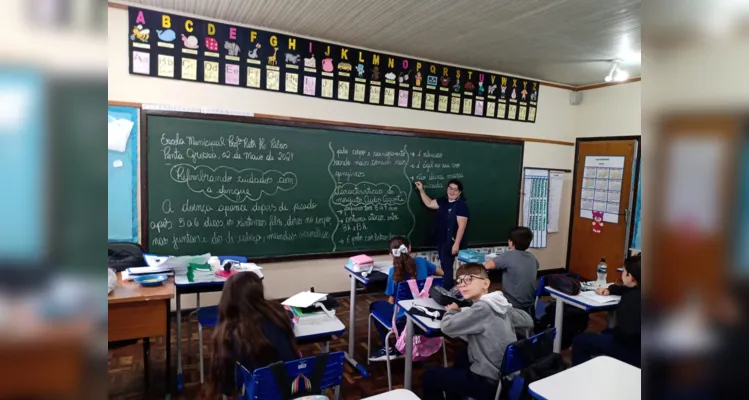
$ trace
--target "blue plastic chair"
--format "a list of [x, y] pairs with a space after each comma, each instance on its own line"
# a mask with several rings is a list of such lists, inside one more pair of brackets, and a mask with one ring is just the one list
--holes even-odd
[[[191, 324], [190, 320], [193, 315], [197, 314], [198, 328], [199, 352], [199, 360], [200, 380], [201, 384], [204, 383], [204, 371], [203, 348], [203, 342], [202, 327], [213, 327], [217, 325], [218, 319], [218, 306], [200, 307], [200, 293], [196, 293], [196, 309], [188, 315], [188, 352], [191, 347]], [[247, 257], [241, 256], [217, 256], [218, 260], [222, 266], [226, 261], [231, 260], [243, 263], [247, 263]]]
[[[508, 345], [506, 349], [500, 370], [501, 376], [495, 397], [495, 400], [499, 400], [503, 385], [503, 381], [509, 384], [509, 393], [508, 400], [519, 400], [523, 384], [522, 380], [517, 379], [516, 373], [526, 367], [522, 356], [516, 346], [520, 342], [516, 342]], [[556, 335], [556, 327], [536, 334], [525, 340], [530, 341], [535, 351], [541, 351], [541, 353], [536, 353], [536, 356], [541, 357], [553, 353], [553, 340]], [[550, 339], [547, 343], [548, 349], [540, 349], [539, 345], [545, 343], [539, 339], [548, 334], [552, 335]]]
[[[238, 363], [236, 384], [242, 388], [239, 399], [252, 400], [260, 399], [267, 400], [282, 400], [282, 396], [279, 391], [271, 369], [267, 367], [260, 368], [251, 372]], [[335, 352], [329, 354], [320, 387], [322, 389], [335, 388], [334, 399], [339, 399], [340, 390], [345, 360], [345, 352]], [[309, 378], [313, 370], [316, 357], [310, 357], [302, 359], [291, 361], [285, 363], [286, 370], [291, 378], [302, 374]]]
[[[370, 365], [371, 341], [371, 331], [373, 319], [388, 330], [384, 345], [388, 354], [390, 351], [389, 341], [392, 334], [394, 334], [392, 323], [395, 305], [391, 305], [388, 301], [377, 301], [372, 303], [372, 311], [369, 316], [368, 329], [367, 364]], [[406, 281], [399, 282], [396, 289], [395, 304], [402, 300], [408, 300], [413, 299], [408, 283]], [[392, 383], [390, 359], [389, 356], [386, 360], [388, 379], [388, 388], [392, 391]], [[432, 286], [443, 286], [443, 278], [432, 278]], [[426, 280], [416, 280], [419, 291], [423, 290]], [[447, 357], [443, 339], [443, 357], [444, 365], [447, 366]]]

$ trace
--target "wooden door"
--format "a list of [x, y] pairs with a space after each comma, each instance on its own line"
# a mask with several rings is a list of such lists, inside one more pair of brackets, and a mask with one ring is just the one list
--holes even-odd
[[638, 150], [638, 140], [612, 140], [598, 141], [578, 141], [573, 201], [573, 207], [568, 264], [569, 271], [578, 274], [585, 279], [592, 280], [596, 278], [595, 269], [601, 258], [605, 258], [608, 265], [608, 282], [616, 281], [619, 276], [617, 268], [621, 267], [625, 258], [632, 206], [631, 202], [634, 166]]
[[747, 246], [746, 242], [737, 241], [740, 221], [737, 213], [742, 205], [737, 198], [739, 193], [737, 182], [741, 175], [737, 174], [745, 132], [746, 121], [730, 115], [694, 115], [690, 114], [668, 116], [660, 125], [661, 135], [657, 136], [658, 157], [654, 158], [652, 195], [647, 196], [649, 206], [646, 259], [649, 265], [659, 266], [648, 270], [651, 281], [651, 299], [663, 308], [682, 306], [687, 298], [698, 299], [706, 309], [724, 311], [728, 309], [723, 301], [727, 296], [736, 295], [726, 283], [733, 282], [731, 267], [735, 250]]

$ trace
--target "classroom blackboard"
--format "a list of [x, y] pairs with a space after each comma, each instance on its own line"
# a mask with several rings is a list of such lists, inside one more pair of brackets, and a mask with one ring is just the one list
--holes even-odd
[[202, 253], [244, 255], [254, 258], [278, 258], [387, 250], [387, 241], [396, 234], [409, 237], [414, 248], [427, 248], [433, 245], [434, 212], [424, 207], [412, 182], [421, 180], [432, 198], [445, 196], [446, 181], [454, 177], [462, 181], [470, 212], [467, 236], [470, 245], [496, 245], [506, 242], [509, 230], [517, 224], [523, 143], [476, 135], [427, 135], [421, 132], [396, 131], [240, 117], [144, 110], [141, 116], [142, 128], [142, 192], [146, 202], [143, 222], [144, 242], [150, 253], [179, 255]]

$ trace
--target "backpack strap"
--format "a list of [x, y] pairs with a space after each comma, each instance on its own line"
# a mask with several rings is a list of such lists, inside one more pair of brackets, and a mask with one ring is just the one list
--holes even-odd
[[322, 393], [321, 385], [327, 365], [329, 357], [329, 353], [321, 353], [316, 355], [312, 371], [310, 375], [311, 387], [311, 394], [315, 394]]
[[280, 394], [282, 399], [286, 400], [291, 398], [292, 379], [289, 376], [283, 361], [280, 361], [269, 365], [268, 367], [274, 378], [275, 383], [278, 390]]
[[419, 294], [419, 298], [423, 299], [429, 297], [429, 292], [432, 285], [433, 279], [432, 277], [428, 277], [424, 285], [423, 289]]
[[408, 285], [412, 295], [412, 298], [415, 299], [419, 298], [420, 295], [417, 284], [415, 279], [411, 279], [407, 281]]

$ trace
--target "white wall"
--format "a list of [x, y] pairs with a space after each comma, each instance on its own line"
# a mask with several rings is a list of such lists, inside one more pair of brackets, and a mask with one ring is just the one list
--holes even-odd
[[629, 83], [582, 91], [582, 103], [576, 107], [575, 126], [575, 137], [629, 136], [641, 134], [641, 82], [637, 82]]
[[[568, 103], [568, 91], [547, 86], [540, 89], [538, 120], [534, 124], [468, 117], [324, 100], [272, 92], [130, 75], [128, 71], [128, 23], [126, 10], [109, 8], [108, 17], [109, 100], [142, 103], [153, 103], [189, 107], [205, 107], [328, 120], [473, 133], [574, 142], [574, 126], [577, 109]], [[344, 260], [337, 259], [264, 264], [267, 296], [271, 298], [285, 297], [313, 286], [321, 292], [347, 291], [350, 285], [342, 269]], [[565, 266], [571, 190], [571, 174], [567, 174], [560, 221], [560, 232], [550, 235], [548, 248], [535, 251], [543, 269], [559, 268]], [[525, 142], [524, 166], [572, 169], [575, 147], [555, 144]], [[215, 302], [219, 294], [203, 295], [202, 304]], [[191, 299], [185, 299], [183, 307], [188, 308], [195, 304]]]

